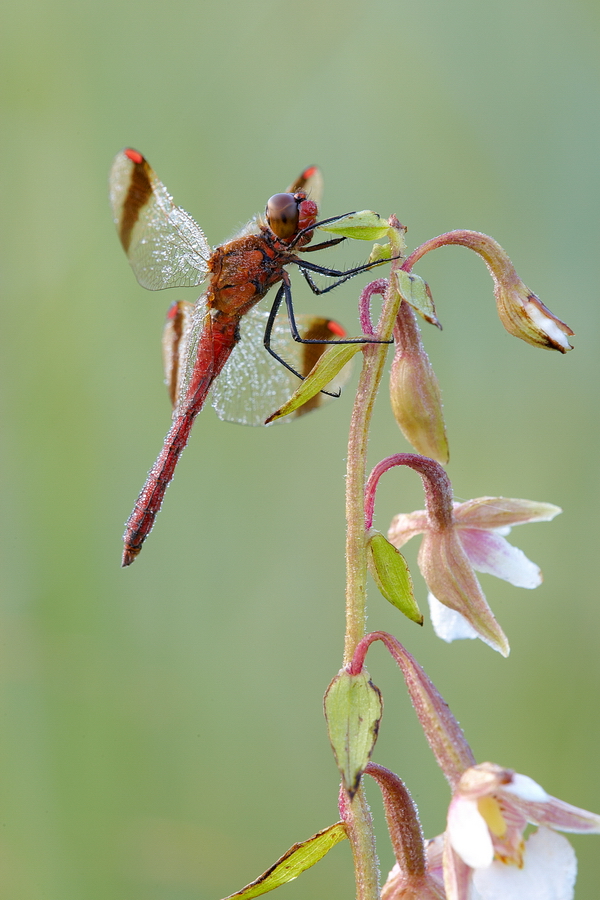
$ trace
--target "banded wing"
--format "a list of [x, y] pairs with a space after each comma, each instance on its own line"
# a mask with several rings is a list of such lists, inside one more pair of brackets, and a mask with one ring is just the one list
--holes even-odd
[[316, 203], [320, 208], [323, 192], [323, 179], [321, 171], [317, 166], [308, 166], [300, 175], [287, 189], [287, 193], [294, 193], [299, 190], [303, 190], [307, 192], [308, 197]]
[[203, 232], [197, 224], [184, 210], [177, 206], [144, 157], [135, 150], [125, 149], [115, 157], [109, 178], [110, 196], [115, 222], [121, 242], [138, 281], [145, 289], [156, 290], [172, 287], [185, 287], [200, 284], [205, 278], [208, 271], [208, 261], [212, 252]]
[[[257, 307], [249, 311], [240, 321], [240, 339], [211, 390], [211, 402], [218, 416], [223, 420], [254, 426], [265, 424], [265, 420], [289, 399], [299, 386], [299, 379], [270, 355], [264, 347], [263, 340], [269, 312]], [[206, 308], [202, 300], [195, 305], [181, 301], [172, 305], [168, 315], [163, 341], [163, 352], [166, 380], [172, 402], [176, 408], [185, 391], [195, 355], [195, 350], [202, 328], [210, 326], [210, 317], [206, 317]], [[271, 348], [304, 377], [310, 372], [327, 345], [298, 343], [292, 339], [287, 316], [276, 316], [271, 341]], [[344, 329], [331, 319], [309, 315], [296, 315], [296, 321], [302, 338], [330, 340], [346, 335]], [[333, 398], [321, 392], [292, 414], [278, 421], [287, 421], [321, 406]], [[349, 363], [326, 388], [333, 393], [339, 392], [351, 375], [351, 367]]]

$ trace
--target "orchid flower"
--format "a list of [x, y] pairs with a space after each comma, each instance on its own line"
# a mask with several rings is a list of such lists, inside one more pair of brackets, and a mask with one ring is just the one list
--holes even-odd
[[[513, 897], [522, 900], [571, 900], [576, 876], [576, 857], [568, 841], [554, 830], [582, 833], [600, 833], [600, 816], [570, 805], [550, 796], [532, 779], [491, 763], [484, 763], [467, 769], [460, 778], [449, 807], [443, 854], [444, 881], [448, 900], [499, 900]], [[528, 823], [542, 826], [525, 841], [522, 836]]]
[[426, 509], [396, 516], [389, 527], [388, 538], [396, 548], [400, 548], [411, 538], [419, 534], [424, 535], [418, 558], [419, 566], [430, 592], [430, 606], [434, 628], [439, 637], [447, 641], [478, 637], [507, 657], [509, 651], [508, 641], [490, 610], [474, 570], [495, 575], [519, 587], [534, 588], [542, 582], [541, 570], [519, 550], [506, 541], [505, 536], [513, 526], [536, 521], [549, 521], [562, 511], [559, 507], [546, 503], [498, 497], [484, 497], [461, 503], [454, 503], [449, 479], [442, 467], [433, 460], [408, 454], [399, 454], [386, 462], [388, 469], [392, 463], [408, 465], [420, 473], [425, 487]]
[[[365, 769], [380, 782], [397, 863], [390, 873], [382, 894], [383, 900], [421, 899], [421, 894], [406, 891], [417, 874], [422, 880], [423, 898], [435, 897], [443, 880], [445, 900], [572, 900], [576, 873], [575, 855], [568, 841], [555, 832], [600, 833], [600, 816], [565, 803], [547, 794], [542, 787], [530, 778], [489, 762], [477, 765], [463, 732], [447, 704], [423, 669], [395, 637], [384, 632], [373, 632], [359, 642], [349, 671], [361, 672], [368, 647], [375, 641], [382, 641], [400, 667], [414, 708], [432, 751], [452, 790], [445, 833], [430, 841], [421, 852], [416, 828], [408, 829], [411, 813], [410, 799], [394, 775], [371, 763]], [[539, 827], [524, 841], [524, 833], [529, 823]], [[401, 840], [396, 836], [402, 826]], [[404, 836], [413, 835], [411, 843]]]
[[[422, 855], [423, 863], [417, 874], [408, 863], [415, 855], [402, 857], [396, 852], [398, 860], [390, 872], [381, 892], [382, 900], [572, 900], [577, 871], [576, 857], [570, 843], [554, 829], [583, 833], [600, 833], [600, 817], [551, 797], [532, 779], [490, 763], [467, 768], [460, 780], [449, 807], [446, 833], [426, 843]], [[523, 834], [528, 822], [540, 826], [524, 842]], [[405, 811], [399, 805], [396, 814]], [[388, 824], [392, 817], [387, 810]]]

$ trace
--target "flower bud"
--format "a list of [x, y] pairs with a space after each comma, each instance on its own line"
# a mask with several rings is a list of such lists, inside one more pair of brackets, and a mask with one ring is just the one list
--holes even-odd
[[395, 353], [390, 375], [390, 396], [393, 413], [403, 434], [419, 454], [432, 458], [441, 463], [448, 463], [449, 451], [442, 409], [441, 394], [437, 379], [421, 340], [416, 317], [408, 303], [402, 301], [394, 330], [395, 344]]
[[495, 293], [499, 317], [508, 332], [535, 346], [556, 350], [565, 353], [572, 348], [567, 337], [575, 333], [545, 306], [540, 299], [527, 288], [520, 279], [510, 279], [508, 284], [502, 281], [496, 280]]
[[462, 239], [454, 241], [469, 247], [479, 253], [486, 263], [494, 281], [494, 290], [499, 317], [508, 332], [532, 345], [565, 353], [572, 348], [567, 338], [575, 333], [548, 309], [536, 295], [531, 292], [521, 280], [505, 250], [493, 239], [487, 235], [475, 232], [455, 232]]

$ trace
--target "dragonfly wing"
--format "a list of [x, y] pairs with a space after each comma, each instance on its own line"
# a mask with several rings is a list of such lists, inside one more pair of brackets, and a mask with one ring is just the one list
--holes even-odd
[[[269, 312], [254, 308], [240, 320], [240, 339], [212, 390], [212, 403], [220, 419], [248, 425], [263, 425], [266, 419], [291, 397], [299, 385], [299, 379], [270, 355], [264, 347], [263, 340]], [[327, 345], [320, 344], [302, 344], [293, 340], [286, 315], [276, 316], [271, 341], [272, 349], [302, 375], [307, 375]], [[343, 331], [340, 326], [328, 319], [307, 315], [298, 315], [296, 319], [301, 336], [330, 340], [338, 338]], [[285, 421], [319, 407], [331, 399], [327, 394], [319, 393], [293, 414], [280, 420]], [[327, 388], [334, 394], [346, 383], [351, 373], [347, 365]]]
[[202, 304], [203, 308], [199, 315], [206, 314], [204, 299], [200, 298], [196, 305], [186, 301], [174, 301], [168, 310], [163, 332], [162, 345], [163, 364], [165, 376], [165, 382], [173, 408], [178, 407], [185, 392], [185, 387], [189, 378], [187, 374], [187, 364], [189, 353], [189, 344], [191, 333], [194, 327], [194, 311]]
[[114, 160], [109, 179], [111, 205], [120, 239], [138, 281], [143, 287], [154, 290], [172, 287], [182, 287], [200, 284], [206, 277], [211, 250], [202, 230], [188, 214], [174, 203], [172, 198], [143, 156], [134, 150], [126, 149], [118, 154]]
[[287, 193], [294, 193], [299, 190], [303, 190], [307, 192], [308, 197], [316, 203], [320, 208], [323, 191], [323, 179], [321, 171], [317, 166], [308, 166], [300, 175], [287, 189]]
[[[287, 193], [294, 193], [299, 190], [305, 190], [309, 198], [320, 205], [323, 189], [323, 180], [321, 170], [316, 166], [310, 166], [301, 173], [298, 177], [286, 190]], [[234, 240], [250, 234], [259, 234], [265, 223], [264, 215], [257, 214], [244, 225], [238, 230], [230, 240]]]

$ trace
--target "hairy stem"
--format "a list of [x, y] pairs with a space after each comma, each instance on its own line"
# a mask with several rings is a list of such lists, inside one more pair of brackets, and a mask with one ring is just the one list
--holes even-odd
[[[363, 348], [364, 361], [351, 419], [348, 447], [346, 493], [347, 538], [346, 543], [347, 582], [346, 591], [346, 626], [344, 656], [344, 665], [350, 664], [356, 648], [366, 632], [366, 596], [367, 556], [364, 517], [368, 433], [377, 392], [383, 373], [388, 344], [369, 344]], [[353, 853], [358, 900], [378, 900], [378, 866], [372, 820], [362, 786], [350, 804], [347, 797], [341, 798], [340, 807], [346, 824]], [[372, 286], [365, 289], [364, 297], [378, 292], [385, 298], [375, 334], [382, 341], [391, 340], [401, 298], [386, 282], [379, 281], [376, 288]], [[393, 216], [389, 223], [395, 231], [390, 237], [393, 256], [399, 256], [403, 247], [403, 228]], [[370, 332], [370, 323], [365, 320], [366, 303], [361, 302], [361, 322], [366, 333]], [[399, 267], [399, 262], [393, 261], [392, 268]]]

